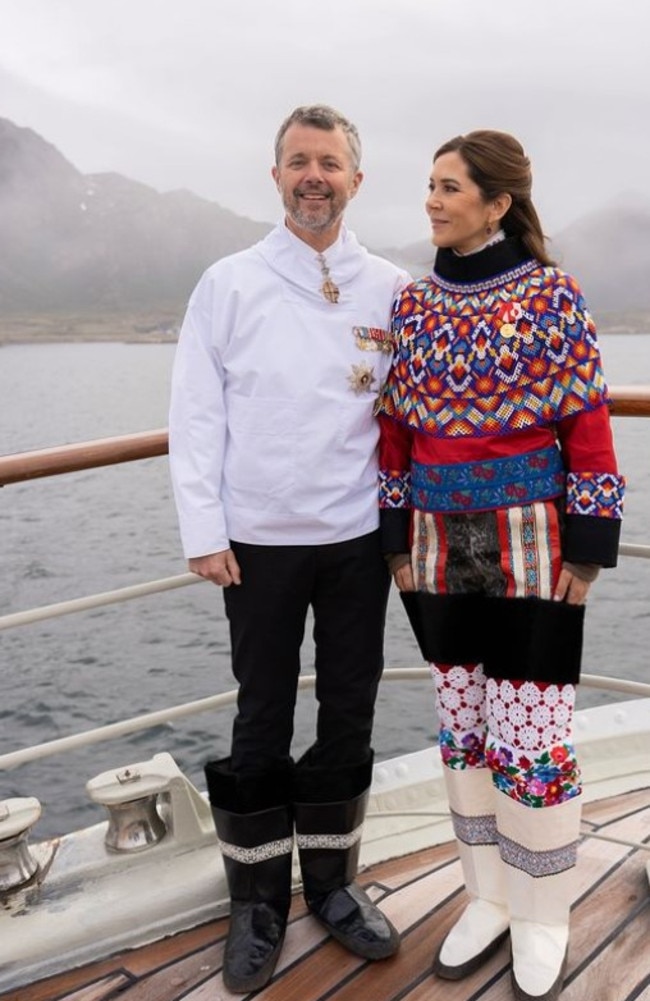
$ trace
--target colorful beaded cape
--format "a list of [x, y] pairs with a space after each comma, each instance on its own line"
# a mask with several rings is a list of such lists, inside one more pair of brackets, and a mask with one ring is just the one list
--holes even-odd
[[395, 359], [379, 404], [378, 410], [419, 431], [435, 436], [456, 437], [502, 434], [551, 423], [608, 402], [593, 320], [575, 279], [557, 269], [529, 260], [484, 281], [452, 282], [435, 273], [408, 286], [397, 301], [393, 317]]

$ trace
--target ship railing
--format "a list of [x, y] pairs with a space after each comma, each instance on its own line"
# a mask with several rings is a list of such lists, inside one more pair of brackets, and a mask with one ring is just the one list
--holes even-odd
[[[167, 429], [151, 431], [34, 451], [0, 457], [0, 487], [39, 478], [165, 455], [168, 449]], [[86, 731], [0, 755], [0, 770], [8, 770], [38, 759], [143, 731], [187, 717], [224, 708], [235, 703], [236, 694], [234, 690], [102, 726]], [[190, 572], [1, 616], [0, 631], [122, 602], [157, 593], [205, 582]], [[610, 387], [612, 415], [616, 417], [650, 417], [650, 386]], [[600, 675], [582, 674], [582, 686], [635, 696], [650, 697], [650, 684]], [[428, 667], [407, 667], [386, 669], [382, 680], [402, 682], [429, 677]], [[650, 545], [624, 544], [620, 546], [621, 556], [650, 560]], [[299, 680], [299, 689], [314, 687], [315, 675], [302, 675]]]

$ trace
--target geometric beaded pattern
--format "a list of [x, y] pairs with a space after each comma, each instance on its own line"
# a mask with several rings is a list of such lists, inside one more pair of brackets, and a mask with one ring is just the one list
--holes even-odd
[[411, 507], [411, 473], [406, 471], [379, 470], [379, 505], [381, 509], [407, 508]]
[[567, 514], [580, 514], [617, 519], [622, 518], [625, 481], [623, 477], [608, 473], [584, 472], [580, 473], [569, 473], [567, 477]]
[[608, 400], [594, 324], [575, 279], [557, 270], [529, 262], [484, 282], [449, 283], [436, 274], [411, 285], [399, 296], [392, 319], [396, 345], [393, 363], [378, 410], [415, 429], [436, 437], [462, 437], [501, 434], [544, 425], [600, 406]]
[[287, 837], [249, 848], [229, 843], [219, 839], [219, 845], [223, 855], [238, 862], [246, 864], [254, 864], [291, 853], [293, 848], [293, 837]]
[[578, 842], [576, 841], [552, 850], [530, 850], [518, 843], [500, 834], [498, 839], [500, 855], [503, 861], [533, 877], [542, 877], [555, 875], [572, 868], [576, 863]]
[[363, 823], [350, 832], [342, 834], [296, 834], [296, 842], [299, 849], [320, 849], [347, 850], [360, 841], [362, 835]]
[[454, 833], [458, 840], [469, 845], [488, 845], [497, 843], [497, 835], [496, 818], [494, 814], [489, 814], [478, 816], [464, 816], [452, 810], [451, 813]]

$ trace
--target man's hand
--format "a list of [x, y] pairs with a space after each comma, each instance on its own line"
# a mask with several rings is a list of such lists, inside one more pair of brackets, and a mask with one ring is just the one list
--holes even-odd
[[220, 586], [227, 587], [233, 584], [241, 584], [241, 573], [239, 565], [232, 550], [227, 550], [189, 559], [188, 567], [191, 572]]

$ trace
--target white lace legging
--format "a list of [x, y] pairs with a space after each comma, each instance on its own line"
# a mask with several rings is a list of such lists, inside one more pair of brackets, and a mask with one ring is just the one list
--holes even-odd
[[575, 686], [486, 678], [481, 665], [441, 665], [431, 664], [440, 724], [439, 742], [444, 765], [451, 769], [488, 767], [492, 771], [495, 785], [514, 799], [531, 806], [549, 806], [572, 798], [580, 793], [580, 774], [571, 737], [575, 695]]

